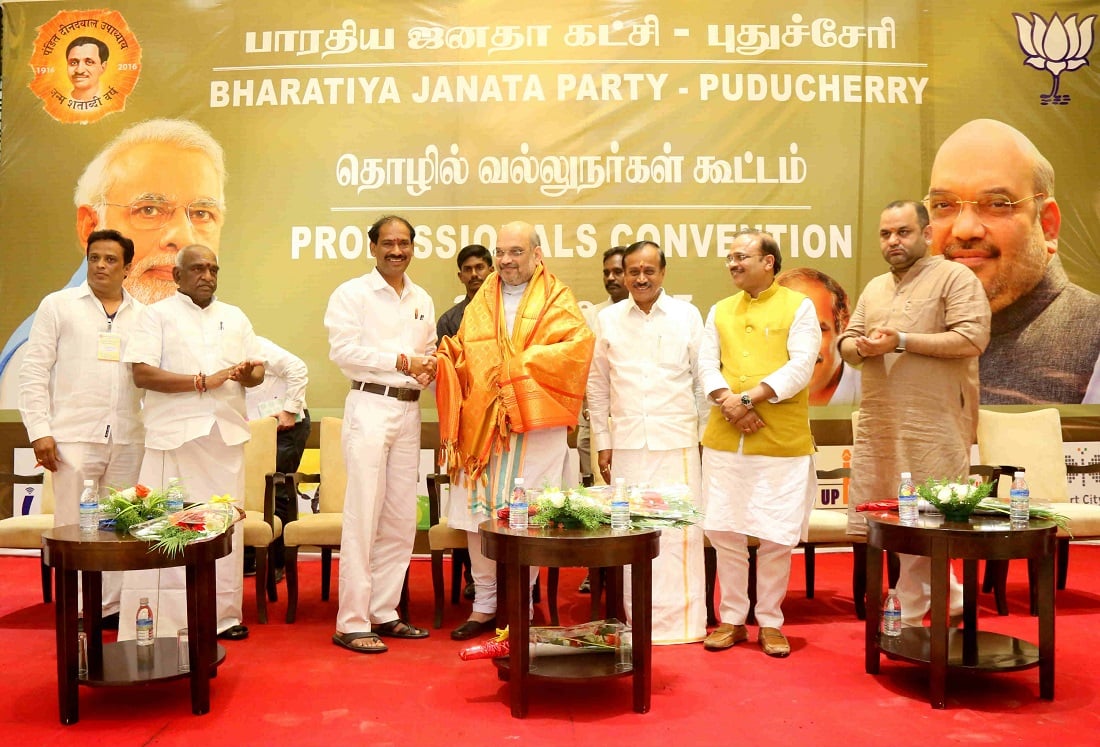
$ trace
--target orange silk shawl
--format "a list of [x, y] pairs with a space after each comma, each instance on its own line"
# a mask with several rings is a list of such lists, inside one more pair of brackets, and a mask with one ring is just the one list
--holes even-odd
[[509, 337], [504, 316], [499, 274], [491, 274], [466, 309], [457, 337], [446, 337], [439, 343], [436, 393], [440, 428], [441, 450], [440, 464], [455, 482], [462, 472], [470, 482], [480, 480], [492, 454], [507, 450], [510, 434], [577, 424], [595, 342], [570, 289], [539, 264], [525, 291]]

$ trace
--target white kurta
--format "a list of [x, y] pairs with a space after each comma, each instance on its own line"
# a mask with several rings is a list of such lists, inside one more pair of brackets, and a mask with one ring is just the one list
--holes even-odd
[[[624, 477], [628, 485], [688, 484], [693, 500], [700, 504], [700, 463], [698, 447], [707, 408], [697, 361], [703, 336], [703, 321], [696, 307], [661, 293], [647, 314], [642, 311], [631, 297], [600, 312], [597, 339], [588, 387], [589, 406], [593, 417], [593, 443], [595, 450], [612, 449], [612, 478]], [[705, 584], [703, 556], [703, 532], [701, 526], [662, 529], [659, 554], [653, 563], [652, 616], [654, 644], [686, 643], [702, 640], [706, 634]], [[629, 567], [624, 574], [624, 596], [628, 618], [632, 617]]]
[[[398, 617], [397, 608], [416, 533], [416, 490], [420, 442], [420, 403], [353, 389], [346, 395], [342, 439], [348, 479], [345, 496], [336, 630], [340, 633], [369, 632], [374, 625], [391, 622]], [[330, 342], [330, 358], [349, 380], [407, 389], [422, 389], [416, 380], [396, 370], [397, 355], [418, 356], [432, 355], [436, 346], [434, 307], [431, 298], [406, 275], [400, 295], [376, 270], [341, 284], [329, 299], [324, 320]]]
[[[154, 489], [165, 488], [170, 477], [181, 478], [190, 501], [203, 502], [216, 495], [229, 495], [243, 508], [243, 445], [251, 436], [245, 416], [244, 386], [229, 380], [221, 386], [207, 392], [167, 393], [145, 392], [146, 451], [141, 472], [141, 482]], [[262, 358], [251, 323], [239, 308], [214, 300], [205, 309], [196, 305], [189, 297], [179, 292], [148, 307], [123, 358], [130, 363], [144, 363], [176, 374], [212, 373], [247, 360]], [[158, 636], [174, 635], [174, 627], [186, 624], [185, 584], [183, 568], [139, 573], [124, 580], [120, 618], [119, 639], [134, 637], [134, 620], [140, 596], [148, 596], [151, 604], [158, 601]], [[242, 622], [243, 592], [243, 536], [235, 531], [232, 554], [217, 561], [217, 625], [219, 633]]]
[[[137, 481], [143, 453], [144, 432], [140, 405], [141, 391], [134, 386], [130, 366], [120, 360], [144, 307], [123, 289], [123, 299], [112, 320], [85, 281], [76, 287], [48, 294], [36, 311], [20, 368], [19, 409], [31, 442], [49, 436], [55, 439], [60, 464], [52, 477], [55, 499], [54, 526], [76, 524], [79, 520], [79, 498], [85, 479], [96, 481], [102, 499], [112, 488], [125, 488]], [[121, 572], [103, 573], [102, 601], [104, 614], [117, 612], [122, 582]], [[101, 347], [101, 340], [112, 344]]]

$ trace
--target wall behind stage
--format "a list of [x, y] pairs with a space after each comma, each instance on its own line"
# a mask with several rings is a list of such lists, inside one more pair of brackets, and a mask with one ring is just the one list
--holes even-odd
[[[281, 1], [133, 2], [7, 2], [3, 7], [3, 103], [0, 148], [0, 341], [24, 321], [45, 294], [65, 285], [81, 263], [72, 195], [76, 179], [101, 146], [131, 124], [153, 117], [181, 117], [203, 124], [225, 148], [229, 176], [219, 296], [247, 312], [258, 331], [305, 358], [311, 369], [310, 405], [340, 408], [347, 384], [328, 359], [322, 312], [336, 285], [372, 268], [365, 231], [378, 215], [395, 211], [419, 227], [411, 276], [428, 290], [441, 314], [460, 291], [453, 259], [458, 248], [473, 241], [492, 247], [498, 225], [519, 218], [540, 226], [549, 265], [585, 302], [603, 301], [600, 252], [642, 238], [658, 241], [669, 255], [668, 291], [691, 298], [703, 312], [732, 289], [722, 263], [725, 237], [742, 226], [763, 226], [777, 235], [788, 267], [810, 265], [836, 277], [853, 297], [884, 267], [876, 238], [879, 211], [889, 200], [923, 196], [935, 148], [957, 125], [977, 117], [996, 117], [1025, 131], [1055, 164], [1064, 221], [1059, 252], [1072, 280], [1100, 291], [1100, 189], [1096, 174], [1095, 124], [1100, 118], [1100, 77], [1092, 64], [1060, 75], [1061, 104], [1042, 103], [1052, 75], [1025, 65], [1012, 12], [1025, 12], [1019, 3], [874, 0], [859, 3], [563, 0], [557, 4], [485, 1], [446, 4], [402, 1], [299, 3]], [[68, 41], [85, 32], [102, 35], [115, 50], [102, 77], [109, 97], [92, 106], [71, 101], [62, 52]], [[1096, 2], [1035, 2], [1026, 12], [1082, 20], [1098, 11]]]

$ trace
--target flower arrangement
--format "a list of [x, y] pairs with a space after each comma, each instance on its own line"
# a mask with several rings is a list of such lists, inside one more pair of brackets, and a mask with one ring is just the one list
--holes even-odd
[[129, 531], [135, 525], [163, 516], [167, 511], [167, 500], [165, 491], [155, 491], [141, 484], [121, 490], [111, 489], [107, 498], [102, 502], [100, 509], [104, 516], [103, 522], [106, 528], [111, 528], [124, 533]]
[[965, 520], [975, 509], [982, 500], [988, 497], [993, 487], [992, 483], [978, 481], [974, 482], [962, 480], [937, 480], [930, 478], [916, 488], [919, 496], [936, 508], [949, 520]]
[[244, 517], [244, 512], [233, 504], [233, 499], [228, 495], [212, 497], [208, 502], [194, 505], [168, 515], [162, 516], [130, 527], [129, 531], [134, 537], [155, 542], [149, 551], [159, 550], [172, 557], [181, 553], [187, 544], [224, 533], [234, 523]]
[[[610, 524], [610, 504], [613, 493], [613, 486], [565, 489], [548, 487], [539, 492], [532, 491], [529, 502], [530, 523], [537, 526], [594, 529], [601, 524]], [[704, 515], [690, 500], [690, 493], [686, 485], [672, 485], [655, 488], [631, 488], [628, 492], [632, 526], [637, 527], [679, 527], [698, 523]], [[505, 506], [497, 511], [497, 517], [505, 521], [510, 510]]]
[[532, 515], [530, 520], [532, 524], [543, 526], [556, 526], [562, 528], [582, 528], [593, 529], [604, 523], [610, 523], [609, 512], [605, 513], [603, 502], [581, 490], [562, 491], [558, 488], [543, 490], [531, 504]]
[[[613, 653], [620, 646], [620, 633], [625, 626], [617, 619], [607, 619], [566, 627], [533, 627], [529, 628], [531, 652], [532, 656], [560, 655], [594, 653]], [[508, 656], [510, 652], [508, 627], [497, 630], [497, 636], [491, 640], [462, 649], [459, 653], [460, 659], [469, 660]]]

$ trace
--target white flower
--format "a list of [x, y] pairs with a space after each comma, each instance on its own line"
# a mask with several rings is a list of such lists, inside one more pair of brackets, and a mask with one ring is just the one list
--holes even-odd
[[550, 491], [545, 491], [542, 496], [543, 499], [547, 501], [555, 508], [560, 508], [565, 504], [566, 496], [559, 490], [554, 490]]
[[950, 485], [945, 485], [938, 490], [937, 499], [942, 503], [946, 503], [950, 502], [953, 496], [953, 492]]

